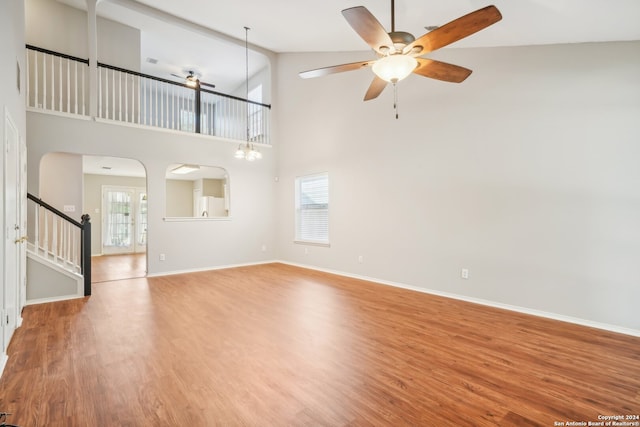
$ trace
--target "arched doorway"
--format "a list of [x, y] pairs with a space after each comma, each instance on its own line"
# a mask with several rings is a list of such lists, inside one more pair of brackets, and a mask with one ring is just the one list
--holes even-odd
[[147, 226], [147, 193], [146, 172], [144, 166], [137, 160], [122, 158], [84, 155], [83, 163], [84, 210], [92, 216], [92, 283], [135, 278], [146, 276], [147, 268], [146, 250], [148, 233]]

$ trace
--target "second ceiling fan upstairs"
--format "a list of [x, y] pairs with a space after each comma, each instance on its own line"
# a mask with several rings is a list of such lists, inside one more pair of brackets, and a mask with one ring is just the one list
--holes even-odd
[[336, 73], [371, 67], [375, 75], [364, 98], [365, 101], [378, 97], [389, 82], [395, 84], [412, 73], [439, 80], [456, 83], [464, 81], [473, 71], [463, 67], [422, 57], [421, 56], [441, 48], [477, 32], [501, 20], [502, 16], [495, 6], [488, 6], [454, 20], [416, 39], [412, 34], [395, 30], [395, 1], [391, 0], [391, 32], [387, 32], [371, 12], [364, 5], [343, 10], [342, 14], [350, 25], [360, 36], [378, 55], [378, 59], [343, 64], [306, 71], [299, 73], [301, 78], [314, 78]]
[[207, 86], [211, 88], [211, 89], [216, 88], [214, 84], [203, 82], [199, 80], [198, 75], [196, 75], [195, 71], [189, 70], [187, 76], [182, 76], [177, 74], [171, 73], [172, 76], [179, 78], [184, 79], [187, 86], [194, 88], [202, 86]]

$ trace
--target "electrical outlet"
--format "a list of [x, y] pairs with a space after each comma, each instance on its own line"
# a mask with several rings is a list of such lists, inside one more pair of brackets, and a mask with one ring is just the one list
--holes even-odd
[[159, 256], [159, 260], [161, 261], [165, 261], [166, 259], [166, 257], [164, 253], [161, 253]]
[[358, 261], [359, 263], [363, 263], [364, 261], [364, 259], [362, 255], [359, 255], [358, 257]]
[[469, 269], [465, 268], [464, 267], [461, 271], [461, 278], [464, 279], [469, 279]]

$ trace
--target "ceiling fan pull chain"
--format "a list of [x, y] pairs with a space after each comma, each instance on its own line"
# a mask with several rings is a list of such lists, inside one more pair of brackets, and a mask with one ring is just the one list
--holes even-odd
[[399, 118], [398, 107], [398, 97], [397, 84], [395, 83], [393, 83], [394, 93], [394, 100], [395, 118], [397, 119]]

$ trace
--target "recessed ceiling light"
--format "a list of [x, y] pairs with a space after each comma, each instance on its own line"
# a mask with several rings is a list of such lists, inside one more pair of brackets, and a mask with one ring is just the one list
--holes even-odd
[[193, 165], [183, 164], [171, 170], [171, 173], [176, 174], [187, 174], [196, 171], [200, 169], [200, 165]]
[[148, 57], [146, 60], [146, 62], [153, 64], [157, 64], [158, 62], [158, 60], [154, 58]]
[[428, 31], [432, 31], [439, 28], [439, 26], [435, 25], [431, 25], [433, 26], [425, 26], [424, 28]]
[[113, 167], [105, 166], [100, 167], [105, 170], [111, 170], [112, 168]]

